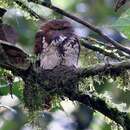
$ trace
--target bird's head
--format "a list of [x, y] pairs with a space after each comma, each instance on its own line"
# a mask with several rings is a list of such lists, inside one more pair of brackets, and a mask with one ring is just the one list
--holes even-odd
[[46, 33], [50, 31], [58, 31], [71, 30], [72, 31], [73, 30], [72, 27], [71, 23], [69, 21], [60, 19], [56, 19], [58, 20], [53, 20], [49, 21], [46, 23], [42, 25], [40, 29], [42, 30]]
[[38, 32], [36, 33], [35, 40], [35, 44], [36, 42], [35, 46], [34, 51], [35, 49], [35, 53], [40, 52], [41, 52], [42, 48], [43, 40], [43, 36], [48, 45], [54, 40], [56, 40], [58, 37], [63, 36], [67, 37], [71, 36], [74, 32], [73, 28], [70, 22], [66, 20], [60, 19], [56, 19], [58, 20], [54, 20], [48, 21], [49, 22], [43, 24], [40, 28]]
[[49, 21], [41, 26], [40, 30], [43, 31], [44, 35], [45, 33], [45, 38], [48, 43], [49, 43], [53, 40], [54, 40], [58, 37], [64, 35], [62, 36], [67, 36], [67, 37], [73, 33], [73, 31], [74, 33], [73, 28], [70, 22], [66, 20], [59, 19], [57, 20], [53, 20]]

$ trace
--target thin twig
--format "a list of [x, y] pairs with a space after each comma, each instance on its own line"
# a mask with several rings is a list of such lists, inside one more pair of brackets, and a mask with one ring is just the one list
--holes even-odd
[[114, 59], [116, 59], [120, 61], [125, 59], [125, 55], [124, 57], [122, 57], [117, 53], [113, 52], [113, 50], [105, 48], [102, 44], [102, 47], [100, 44], [100, 46], [96, 44], [93, 44], [91, 41], [91, 43], [86, 40], [82, 39], [80, 41], [82, 42], [80, 42], [83, 47], [84, 45], [84, 47], [92, 50], [100, 53], [106, 56], [108, 56]]
[[37, 14], [37, 13], [30, 8], [24, 3], [18, 0], [14, 0], [16, 4], [17, 4], [21, 7], [25, 9], [27, 11], [33, 16], [37, 19], [44, 20], [42, 21], [46, 20], [46, 19]]
[[[125, 53], [130, 54], [130, 49], [122, 45], [116, 41], [112, 39], [105, 34], [99, 29], [95, 26], [86, 21], [84, 21], [81, 19], [69, 13], [68, 13], [65, 11], [49, 3], [44, 2], [40, 2], [42, 3], [38, 3], [46, 7], [51, 9], [56, 12], [65, 16], [72, 19], [73, 20], [79, 23], [84, 25], [90, 29], [97, 33], [101, 36], [107, 41], [111, 43], [112, 43], [112, 45], [116, 47], [118, 49], [125, 52]], [[19, 3], [19, 5], [23, 5], [23, 3], [18, 0], [14, 0], [18, 2], [16, 3]], [[30, 0], [28, 0], [34, 2], [36, 1]], [[28, 7], [24, 5], [26, 9], [27, 7], [28, 9]], [[37, 15], [36, 12], [35, 15]], [[30, 12], [31, 14], [31, 11]]]
[[120, 57], [124, 57], [130, 59], [130, 56], [127, 54], [119, 50], [118, 50], [113, 46], [103, 42], [97, 40], [97, 39], [90, 37], [82, 37], [82, 39], [84, 39], [93, 44], [97, 44], [104, 47], [106, 49], [110, 50], [114, 50], [115, 52], [116, 53], [120, 55]]
[[97, 44], [103, 46], [108, 49], [117, 49], [113, 46], [108, 44], [101, 41], [99, 41], [96, 39], [92, 37], [88, 36], [89, 37], [81, 37], [81, 39], [87, 40], [89, 42], [93, 44]]
[[[40, 2], [42, 3], [38, 3], [41, 4], [43, 6], [44, 6], [51, 9], [56, 12], [73, 20], [87, 27], [95, 32], [105, 39], [105, 40], [109, 42], [118, 49], [130, 55], [130, 49], [126, 47], [125, 47], [116, 41], [112, 39], [105, 34], [97, 27], [93, 25], [86, 21], [84, 21], [81, 19], [63, 10], [49, 3], [44, 2]], [[34, 2], [36, 1], [30, 0], [28, 0]]]

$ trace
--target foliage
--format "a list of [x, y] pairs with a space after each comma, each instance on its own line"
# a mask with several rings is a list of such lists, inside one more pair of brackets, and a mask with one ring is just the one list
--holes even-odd
[[129, 23], [130, 15], [130, 9], [129, 9], [123, 13], [119, 18], [112, 26], [113, 27], [114, 27], [118, 30], [122, 32], [124, 34], [125, 34], [128, 39], [130, 39], [130, 32], [129, 31], [130, 27]]
[[[42, 105], [45, 105], [41, 99], [46, 98], [42, 95], [50, 95], [45, 92], [40, 88], [34, 89], [35, 85], [33, 86], [35, 102], [31, 99], [28, 100], [28, 105], [33, 105], [30, 107], [40, 107], [40, 110], [38, 110], [32, 113], [27, 110], [24, 106], [26, 97], [23, 97], [24, 90], [24, 81], [18, 77], [14, 77], [12, 89], [14, 97], [15, 95], [20, 101], [20, 103], [14, 105], [13, 109], [17, 111], [17, 114], [0, 106], [0, 121], [2, 121], [3, 125], [0, 124], [0, 129], [5, 130], [15, 129], [16, 130], [21, 130], [25, 128], [29, 128], [31, 130], [39, 129], [46, 130], [51, 130], [54, 126], [58, 129], [71, 130], [83, 130], [88, 128], [94, 130], [109, 130], [113, 128], [114, 130], [123, 128], [118, 124], [115, 123], [111, 120], [90, 108], [76, 102], [70, 104], [66, 104], [70, 101], [65, 97], [61, 97], [55, 94], [51, 95], [51, 106], [48, 111], [43, 111], [41, 108], [47, 108]], [[53, 4], [63, 8], [65, 10], [69, 11], [73, 14], [82, 17], [84, 21], [88, 19], [100, 27], [103, 32], [103, 27], [110, 27], [122, 32], [129, 39], [120, 42], [122, 43], [125, 41], [125, 44], [129, 46], [129, 41], [130, 35], [129, 28], [130, 10], [123, 12], [124, 9], [121, 10], [122, 12], [115, 13], [112, 8], [112, 0], [109, 1], [105, 0], [98, 1], [86, 0], [78, 0], [73, 1], [65, 0], [59, 1], [61, 0], [43, 0], [49, 4]], [[78, 89], [85, 93], [95, 94], [103, 99], [111, 106], [116, 106], [120, 110], [124, 112], [129, 110], [130, 106], [129, 95], [130, 97], [129, 78], [129, 72], [122, 69], [121, 73], [117, 75], [113, 75], [109, 74], [104, 76], [105, 71], [99, 75], [90, 77], [82, 80], [79, 84]], [[17, 5], [15, 1], [4, 0], [0, 0], [0, 7], [5, 8], [9, 8], [2, 18], [3, 23], [12, 26], [17, 31], [19, 36], [17, 44], [21, 46], [33, 57], [34, 37], [39, 25], [41, 24], [41, 20], [39, 20], [33, 16], [22, 6]], [[104, 55], [103, 58], [98, 55], [97, 52], [81, 47], [80, 61], [79, 62], [80, 67], [88, 67], [95, 64], [104, 62]], [[0, 68], [0, 103], [2, 102], [2, 98], [10, 93], [8, 81], [6, 76], [13, 73], [5, 69]], [[24, 2], [42, 17], [46, 19], [53, 19], [63, 17], [56, 13], [49, 10], [44, 11], [45, 8], [36, 4], [31, 4], [24, 0]], [[72, 21], [75, 28], [76, 32], [79, 37], [83, 37], [92, 36], [106, 44], [106, 42], [94, 33], [88, 29], [83, 27], [83, 26]], [[41, 10], [37, 12], [37, 6]], [[65, 106], [60, 102], [64, 101]], [[112, 33], [110, 30], [110, 38]], [[6, 100], [10, 100], [8, 96]], [[10, 118], [8, 120], [8, 113]], [[49, 100], [47, 104], [50, 104]], [[41, 106], [38, 106], [40, 102]], [[4, 104], [8, 106], [10, 104]], [[32, 58], [34, 61], [36, 60]], [[68, 110], [67, 112], [66, 107]], [[26, 114], [27, 116], [23, 115]]]

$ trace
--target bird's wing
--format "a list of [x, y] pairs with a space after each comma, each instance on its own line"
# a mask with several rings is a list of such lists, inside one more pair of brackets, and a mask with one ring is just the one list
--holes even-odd
[[63, 60], [62, 64], [66, 66], [75, 66], [75, 68], [78, 64], [79, 55], [80, 51], [80, 47], [78, 38], [74, 35], [73, 35], [69, 37], [64, 41], [63, 46], [63, 50], [62, 48], [63, 52], [63, 55], [62, 53]]
[[35, 40], [34, 53], [37, 55], [42, 52], [44, 41], [43, 41], [45, 37], [44, 38], [44, 34], [43, 31], [38, 31], [35, 36]]

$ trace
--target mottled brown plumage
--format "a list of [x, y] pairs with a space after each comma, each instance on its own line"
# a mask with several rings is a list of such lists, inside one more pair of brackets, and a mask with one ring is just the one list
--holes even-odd
[[80, 48], [79, 41], [77, 37], [74, 33], [73, 27], [72, 27], [71, 23], [65, 20], [53, 20], [51, 21], [50, 21], [41, 26], [39, 30], [36, 34], [35, 39], [35, 45], [34, 50], [35, 54], [39, 55], [40, 59], [40, 66], [44, 69], [52, 69], [57, 66], [59, 65], [72, 66], [77, 66], [79, 56]]

